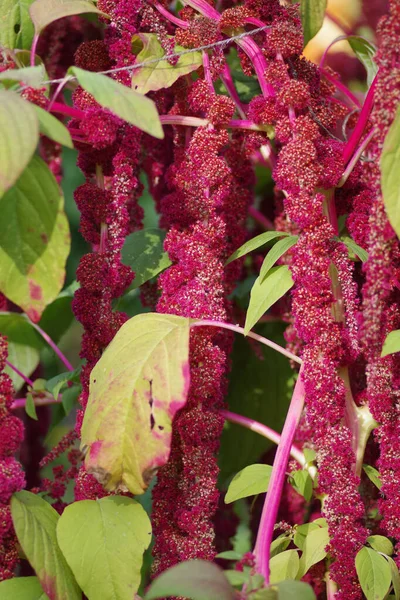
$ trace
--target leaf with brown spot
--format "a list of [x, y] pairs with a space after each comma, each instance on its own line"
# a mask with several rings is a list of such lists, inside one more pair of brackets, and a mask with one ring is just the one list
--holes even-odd
[[189, 319], [171, 315], [148, 313], [135, 316], [123, 325], [94, 368], [91, 373], [89, 398], [82, 427], [82, 449], [87, 450], [85, 466], [107, 490], [129, 491], [134, 494], [144, 493], [157, 469], [167, 462], [170, 450], [172, 426], [172, 420], [176, 412], [185, 404], [189, 386]]

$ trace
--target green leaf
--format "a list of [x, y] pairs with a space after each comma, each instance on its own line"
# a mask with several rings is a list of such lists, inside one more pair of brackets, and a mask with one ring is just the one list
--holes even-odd
[[379, 472], [373, 467], [369, 465], [365, 464], [363, 464], [363, 469], [366, 474], [368, 477], [376, 487], [380, 490], [382, 486], [382, 482], [380, 478]]
[[[168, 88], [176, 82], [179, 77], [186, 75], [199, 68], [203, 64], [201, 51], [197, 51], [188, 53], [180, 57], [176, 64], [172, 65], [166, 60], [158, 60], [144, 67], [132, 70], [132, 88], [139, 93], [144, 94], [164, 88]], [[144, 47], [137, 55], [136, 60], [137, 64], [151, 60], [162, 59], [166, 54], [158, 39], [157, 34], [151, 33], [140, 33], [133, 36], [132, 41], [133, 45], [140, 44]], [[187, 50], [179, 45], [175, 45], [173, 52], [178, 53]], [[173, 36], [167, 36], [171, 39]]]
[[285, 264], [271, 269], [265, 278], [262, 281], [260, 275], [256, 280], [251, 291], [250, 301], [246, 316], [244, 331], [246, 335], [269, 308], [289, 291], [294, 284], [289, 267]]
[[303, 451], [304, 456], [307, 463], [311, 463], [315, 461], [316, 459], [316, 454], [315, 450], [308, 448], [304, 448]]
[[285, 580], [295, 579], [299, 570], [300, 560], [297, 550], [287, 550], [271, 558], [270, 563], [270, 584], [278, 583]]
[[383, 600], [388, 592], [391, 581], [391, 569], [386, 559], [371, 548], [364, 547], [357, 553], [355, 563], [357, 573], [361, 587], [365, 595], [367, 600]]
[[300, 12], [304, 36], [304, 45], [306, 46], [311, 39], [318, 33], [322, 26], [327, 6], [327, 0], [300, 0]]
[[86, 500], [72, 503], [64, 511], [57, 525], [57, 540], [66, 560], [84, 593], [90, 598], [100, 598], [104, 600], [132, 600], [140, 584], [140, 574], [144, 552], [151, 542], [151, 526], [150, 521], [143, 507], [133, 499], [120, 496], [111, 496], [96, 500]]
[[381, 185], [386, 213], [391, 224], [398, 237], [400, 237], [400, 170], [398, 167], [400, 159], [400, 106], [397, 110], [396, 116], [385, 138], [380, 162], [381, 176]]
[[135, 273], [135, 277], [130, 289], [135, 289], [139, 287], [144, 283], [164, 270], [172, 264], [167, 254], [163, 249], [163, 243], [166, 232], [160, 229], [152, 228], [137, 231], [131, 234], [126, 238], [121, 254], [121, 262], [126, 265], [130, 266]]
[[4, 90], [0, 90], [0, 201], [3, 210], [3, 194], [14, 185], [30, 161], [37, 145], [39, 133], [38, 120], [34, 107], [14, 92]]
[[0, 0], [0, 45], [8, 49], [30, 49], [32, 44], [34, 29], [29, 13], [29, 7], [33, 0]]
[[77, 77], [79, 83], [85, 90], [91, 94], [100, 105], [107, 108], [122, 119], [135, 126], [141, 130], [157, 138], [164, 139], [164, 134], [157, 110], [153, 101], [106, 76], [96, 73], [83, 70], [77, 67], [74, 67], [69, 70]]
[[394, 596], [396, 600], [400, 600], [400, 575], [399, 570], [396, 564], [393, 559], [388, 556], [387, 555], [387, 560], [391, 570], [391, 575], [393, 587]]
[[366, 39], [362, 37], [352, 35], [347, 37], [347, 41], [348, 41], [353, 51], [357, 57], [364, 66], [367, 72], [367, 85], [370, 86], [378, 70], [378, 66], [374, 61], [374, 57], [376, 53], [376, 49], [374, 45]]
[[[15, 85], [16, 82], [27, 85], [34, 88], [43, 88], [43, 82], [47, 78], [46, 71], [43, 64], [35, 66], [31, 66], [18, 69], [12, 69], [4, 71], [0, 73], [0, 79], [6, 86]], [[38, 106], [32, 104], [35, 110]]]
[[88, 13], [95, 13], [107, 16], [101, 11], [90, 0], [36, 0], [31, 6], [29, 10], [32, 21], [34, 25], [36, 36], [49, 24], [61, 18], [74, 15]]
[[81, 432], [82, 448], [88, 448], [85, 463], [87, 471], [91, 473], [109, 490], [129, 491], [133, 494], [143, 494], [157, 469], [167, 462], [170, 449], [173, 416], [186, 402], [190, 376], [188, 359], [189, 331], [189, 319], [171, 315], [148, 313], [135, 316], [122, 326], [91, 372], [89, 396]]
[[291, 248], [296, 244], [298, 240], [298, 236], [288, 236], [277, 242], [268, 253], [263, 262], [260, 272], [260, 277], [261, 281], [263, 281], [274, 264]]
[[295, 531], [294, 539], [293, 540], [296, 546], [302, 550], [304, 550], [304, 544], [307, 536], [311, 531], [319, 529], [321, 527], [317, 523], [313, 522], [309, 522], [311, 523], [306, 523], [302, 525], [296, 526]]
[[80, 381], [79, 377], [81, 369], [80, 367], [72, 371], [64, 372], [52, 378], [46, 382], [45, 388], [52, 394], [54, 398], [57, 398], [60, 392], [63, 388], [67, 387], [68, 382], [77, 383]]
[[24, 310], [33, 322], [38, 322], [45, 307], [56, 298], [63, 284], [65, 275], [65, 264], [70, 250], [70, 240], [68, 224], [63, 208], [63, 199], [56, 181], [46, 164], [38, 156], [34, 156], [14, 187], [9, 190], [0, 201], [2, 214], [0, 225], [0, 290], [5, 296]]
[[79, 288], [79, 284], [75, 281], [62, 291], [60, 293], [55, 300], [46, 307], [42, 315], [39, 325], [51, 338], [56, 343], [60, 340], [62, 336], [68, 329], [74, 319], [74, 315], [71, 306], [72, 301], [75, 291]]
[[261, 234], [257, 236], [246, 242], [233, 253], [226, 262], [226, 265], [235, 260], [261, 247], [267, 243], [279, 237], [288, 236], [288, 233], [284, 232], [274, 231], [269, 231]]
[[382, 350], [381, 357], [384, 357], [388, 355], [393, 354], [400, 351], [400, 330], [394, 330], [388, 334], [384, 342]]
[[311, 587], [307, 584], [303, 582], [297, 581], [283, 581], [276, 586], [278, 590], [278, 600], [316, 600], [315, 595]]
[[381, 535], [372, 535], [367, 538], [367, 543], [375, 550], [384, 554], [388, 556], [392, 555], [394, 550], [392, 542], [386, 537]]
[[38, 496], [26, 491], [22, 491], [14, 494], [11, 500], [11, 510], [13, 522], [17, 537], [23, 551], [36, 573], [44, 591], [51, 600], [81, 600], [81, 592], [57, 544], [56, 529], [59, 515], [48, 503]]
[[306, 501], [310, 501], [312, 497], [313, 489], [313, 481], [310, 475], [307, 470], [298, 470], [291, 473], [290, 476], [290, 481], [297, 492], [304, 497]]
[[300, 565], [298, 579], [301, 579], [313, 565], [319, 562], [325, 558], [327, 554], [326, 547], [329, 542], [329, 534], [327, 528], [319, 528], [309, 532], [304, 542], [302, 555], [300, 561]]
[[44, 592], [37, 577], [30, 576], [32, 577], [19, 577], [3, 581], [0, 584], [0, 600], [49, 600], [47, 595]]
[[34, 107], [37, 113], [40, 133], [60, 144], [73, 149], [73, 143], [68, 129], [55, 117], [47, 111], [35, 105]]
[[231, 585], [231, 586], [236, 587], [241, 587], [246, 583], [248, 582], [249, 578], [249, 573], [245, 571], [227, 570], [225, 570], [224, 573], [225, 576]]
[[78, 398], [81, 392], [81, 385], [75, 385], [67, 388], [62, 392], [62, 404], [64, 409], [65, 415], [68, 415], [74, 406], [77, 404]]
[[37, 421], [38, 419], [35, 405], [32, 393], [27, 393], [26, 398], [25, 410], [28, 416]]
[[145, 600], [152, 600], [158, 598], [173, 596], [182, 596], [191, 600], [234, 600], [235, 594], [233, 590], [221, 569], [211, 562], [200, 560], [190, 560], [192, 561], [183, 562], [163, 572], [151, 585], [145, 597]]
[[275, 539], [271, 544], [270, 550], [270, 554], [271, 558], [277, 555], [286, 550], [289, 545], [291, 542], [291, 537], [288, 536], [284, 534], [282, 534], [282, 535]]
[[267, 490], [272, 469], [271, 465], [255, 464], [247, 467], [240, 471], [232, 480], [228, 488], [225, 498], [225, 503], [228, 504], [238, 499], [255, 495], [266, 492]]
[[234, 552], [236, 551], [228, 550], [230, 551], [225, 551], [220, 553], [216, 555], [216, 558], [220, 558], [220, 559], [236, 561], [240, 560], [243, 556], [238, 552]]
[[348, 249], [359, 258], [362, 262], [366, 262], [368, 259], [368, 253], [355, 242], [352, 238], [348, 237], [343, 237], [339, 239], [341, 240], [340, 241], [345, 244]]

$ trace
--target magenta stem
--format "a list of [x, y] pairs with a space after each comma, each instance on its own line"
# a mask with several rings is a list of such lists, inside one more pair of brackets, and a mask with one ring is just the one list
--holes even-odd
[[85, 112], [75, 108], [69, 106], [63, 103], [53, 102], [51, 107], [51, 111], [56, 113], [65, 115], [75, 119], [81, 120], [85, 116]]
[[214, 8], [204, 0], [184, 0], [184, 4], [189, 6], [201, 13], [203, 15], [215, 21], [219, 22], [221, 18], [221, 14]]
[[208, 53], [205, 51], [202, 52], [202, 57], [205, 81], [207, 82], [211, 95], [214, 96], [215, 92], [211, 75], [210, 66], [210, 62]]
[[40, 334], [43, 338], [53, 350], [68, 370], [69, 371], [73, 371], [74, 369], [73, 365], [69, 361], [55, 343], [50, 337], [40, 326], [35, 323], [31, 322], [31, 324]]
[[51, 112], [52, 108], [59, 95], [66, 84], [70, 79], [70, 76], [66, 76], [58, 85], [47, 108], [47, 112]]
[[323, 74], [326, 79], [335, 85], [335, 87], [351, 100], [352, 103], [359, 109], [361, 105], [359, 99], [348, 89], [346, 85], [336, 78], [330, 73], [324, 69], [320, 68], [321, 73]]
[[[238, 424], [261, 435], [279, 446], [281, 439], [281, 435], [272, 429], [250, 418], [225, 410], [221, 410], [220, 413], [224, 418], [230, 422]], [[293, 444], [290, 449], [290, 454], [302, 467], [305, 466], [306, 462], [303, 452]]]
[[5, 363], [30, 386], [33, 386], [33, 381], [23, 374], [17, 367], [7, 360], [6, 359]]
[[225, 63], [224, 69], [220, 77], [229, 94], [231, 98], [234, 102], [236, 106], [238, 112], [241, 118], [245, 120], [246, 116], [244, 106], [241, 101], [234, 84], [230, 70], [228, 65]]
[[286, 475], [287, 466], [296, 430], [301, 417], [304, 405], [305, 393], [302, 377], [302, 367], [299, 374], [294, 390], [292, 398], [276, 453], [261, 518], [254, 551], [257, 572], [264, 576], [266, 585], [268, 585], [270, 572], [269, 564], [270, 558], [270, 548], [273, 537], [274, 529]]
[[236, 40], [237, 45], [247, 54], [252, 63], [258, 79], [262, 93], [266, 97], [273, 97], [275, 94], [274, 89], [271, 84], [266, 81], [265, 74], [267, 67], [266, 60], [260, 48], [252, 38], [249, 37]]
[[35, 34], [33, 38], [30, 54], [30, 64], [31, 66], [35, 66], [35, 59], [37, 46], [39, 38], [39, 34]]
[[[63, 402], [61, 396], [56, 399], [56, 398], [49, 396], [42, 397], [44, 398], [38, 397], [34, 398], [34, 402], [35, 406], [42, 406], [56, 404]], [[15, 410], [21, 408], [25, 408], [26, 404], [26, 398], [21, 398], [19, 399], [15, 399], [11, 405], [11, 410]]]
[[155, 2], [154, 6], [165, 18], [174, 24], [183, 29], [187, 29], [189, 27], [189, 23], [181, 19], [180, 19], [170, 12], [160, 4]]
[[[303, 361], [298, 357], [277, 344], [268, 339], [253, 332], [248, 332], [247, 336], [277, 351], [285, 356], [301, 365]], [[230, 324], [223, 322], [219, 321], [205, 320], [197, 320], [191, 322], [191, 327], [201, 326], [207, 326], [218, 327], [233, 331], [245, 335], [243, 328], [237, 325]]]
[[341, 41], [347, 40], [348, 35], [341, 35], [334, 39], [327, 47], [324, 52], [322, 56], [319, 64], [319, 68], [322, 69], [328, 53], [332, 46]]
[[246, 23], [252, 24], [256, 26], [257, 27], [265, 27], [265, 23], [259, 19], [255, 17], [246, 17], [245, 20]]
[[355, 151], [353, 157], [349, 161], [347, 166], [339, 182], [337, 187], [341, 187], [345, 184], [347, 180], [364, 151], [374, 136], [376, 132], [376, 128], [372, 128], [371, 130], [360, 145]]
[[273, 230], [274, 228], [273, 223], [266, 217], [257, 209], [253, 206], [250, 206], [248, 210], [250, 216], [267, 230]]
[[374, 103], [374, 95], [377, 79], [376, 75], [367, 94], [356, 125], [343, 151], [343, 159], [346, 165], [355, 152], [367, 125]]

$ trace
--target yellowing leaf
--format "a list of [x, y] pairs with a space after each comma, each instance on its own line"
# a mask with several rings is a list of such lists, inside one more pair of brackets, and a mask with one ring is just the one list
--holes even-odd
[[34, 29], [29, 14], [29, 10], [32, 0], [0, 0], [0, 45], [8, 49], [30, 49], [34, 33]]
[[385, 208], [389, 221], [398, 237], [400, 237], [400, 171], [398, 167], [400, 158], [400, 108], [398, 108], [396, 116], [386, 136], [383, 147], [380, 164], [382, 176], [381, 184]]
[[91, 1], [87, 0], [36, 0], [31, 6], [29, 11], [34, 25], [36, 34], [38, 34], [49, 24], [61, 18], [74, 15], [86, 13], [96, 13], [104, 15]]
[[94, 368], [91, 373], [89, 399], [82, 427], [82, 449], [88, 448], [85, 464], [88, 471], [94, 475], [107, 490], [129, 491], [134, 494], [143, 494], [158, 468], [167, 462], [170, 450], [172, 421], [175, 414], [185, 403], [189, 385], [188, 345], [189, 341], [189, 319], [177, 316], [148, 313], [135, 316], [123, 325]]
[[[156, 60], [161, 59], [165, 56], [165, 52], [157, 38], [157, 34], [145, 33], [140, 33], [132, 37], [132, 44], [143, 42], [143, 48], [137, 56], [136, 62], [140, 63], [154, 59], [154, 62], [146, 66], [133, 70], [132, 81], [132, 88], [139, 93], [144, 94], [148, 92], [170, 87], [179, 77], [188, 74], [202, 65], [202, 55], [200, 51], [188, 53], [180, 57], [175, 65], [170, 64], [167, 60]], [[186, 49], [176, 44], [174, 48], [174, 53], [179, 53]]]

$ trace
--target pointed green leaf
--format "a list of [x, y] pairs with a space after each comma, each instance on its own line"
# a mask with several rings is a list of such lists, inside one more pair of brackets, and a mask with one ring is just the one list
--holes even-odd
[[73, 144], [70, 133], [63, 123], [47, 111], [36, 105], [35, 108], [39, 122], [39, 127], [40, 133], [55, 141], [56, 142], [69, 148], [73, 148]]
[[235, 475], [228, 488], [225, 498], [225, 503], [228, 504], [238, 499], [255, 495], [266, 492], [267, 490], [272, 469], [271, 465], [255, 464], [245, 468]]
[[91, 473], [109, 490], [129, 491], [134, 494], [143, 494], [157, 469], [167, 462], [170, 450], [172, 427], [172, 420], [177, 410], [185, 404], [190, 380], [188, 356], [189, 330], [189, 319], [170, 315], [148, 313], [135, 316], [122, 326], [91, 372], [89, 397], [82, 428], [82, 448], [88, 449], [85, 462], [87, 470]]
[[231, 550], [229, 551], [222, 552], [216, 555], [216, 558], [220, 558], [220, 559], [236, 561], [240, 560], [243, 556], [239, 553]]
[[260, 278], [262, 282], [270, 270], [277, 261], [291, 248], [296, 244], [298, 240], [298, 236], [289, 236], [277, 241], [268, 253], [263, 262], [260, 272]]
[[36, 573], [44, 591], [48, 596], [50, 600], [81, 600], [81, 592], [58, 546], [56, 534], [56, 529], [59, 515], [48, 503], [38, 496], [26, 491], [22, 491], [14, 494], [11, 500], [11, 510], [14, 527], [20, 544], [25, 554]]
[[298, 552], [297, 550], [287, 550], [271, 558], [270, 563], [270, 584], [278, 583], [285, 580], [295, 579], [299, 569], [300, 562]]
[[37, 145], [39, 133], [38, 119], [35, 110], [32, 105], [24, 100], [14, 92], [4, 90], [0, 90], [0, 203], [2, 204], [2, 197], [5, 192], [13, 186], [31, 159]]
[[386, 136], [383, 147], [380, 164], [381, 170], [381, 185], [386, 213], [391, 224], [398, 237], [400, 237], [400, 170], [398, 167], [400, 159], [400, 106], [397, 110], [396, 116]]
[[316, 530], [320, 528], [318, 524], [314, 522], [309, 522], [311, 523], [306, 523], [302, 525], [296, 526], [295, 531], [294, 539], [293, 540], [296, 546], [302, 550], [304, 550], [304, 544], [307, 536], [311, 531]]
[[49, 600], [47, 595], [44, 592], [37, 577], [30, 576], [32, 577], [20, 577], [2, 581], [0, 584], [0, 600]]
[[384, 600], [391, 584], [391, 570], [388, 562], [384, 557], [371, 548], [363, 547], [357, 554], [355, 562], [357, 573], [361, 587], [365, 595], [367, 600]]
[[96, 73], [83, 70], [77, 67], [70, 68], [71, 73], [77, 77], [79, 83], [86, 91], [90, 93], [101, 106], [107, 108], [122, 119], [135, 126], [141, 130], [157, 138], [162, 139], [164, 135], [162, 127], [156, 107], [153, 101], [106, 76]]
[[279, 536], [271, 543], [270, 552], [270, 556], [271, 558], [279, 554], [287, 549], [291, 542], [291, 537], [287, 537], [289, 536], [283, 534], [283, 535]]
[[359, 258], [362, 262], [366, 262], [368, 259], [368, 253], [355, 242], [352, 238], [348, 237], [342, 237], [344, 238], [340, 238], [340, 241], [344, 243], [349, 250]]
[[[0, 81], [8, 87], [10, 85], [14, 85], [18, 82], [35, 88], [43, 88], [43, 81], [47, 79], [46, 71], [43, 64], [35, 66], [31, 66], [18, 69], [10, 69], [1, 73], [0, 74]], [[34, 108], [37, 108], [34, 104]]]
[[62, 389], [67, 386], [68, 382], [79, 383], [79, 377], [81, 369], [78, 368], [73, 371], [68, 372], [64, 372], [54, 377], [47, 381], [45, 386], [48, 391], [56, 398]]
[[393, 587], [394, 597], [396, 600], [400, 600], [400, 574], [397, 565], [392, 558], [388, 556], [387, 559], [391, 570], [391, 574]]
[[297, 492], [304, 497], [306, 501], [310, 501], [312, 496], [313, 490], [313, 481], [308, 471], [306, 470], [298, 470], [291, 473], [290, 476], [290, 481]]
[[298, 577], [299, 580], [305, 575], [312, 566], [325, 558], [327, 554], [326, 548], [329, 542], [329, 534], [327, 528], [319, 528], [309, 532], [304, 542], [302, 557], [301, 555]]
[[144, 552], [151, 542], [151, 526], [150, 521], [143, 507], [133, 499], [119, 496], [111, 496], [96, 500], [86, 500], [73, 503], [66, 508], [57, 525], [57, 539], [64, 556], [84, 593], [89, 598], [100, 598], [104, 600], [132, 600], [140, 584], [140, 575]]
[[47, 25], [61, 18], [74, 15], [88, 13], [95, 13], [107, 16], [96, 7], [94, 3], [89, 0], [36, 0], [32, 4], [29, 10], [31, 18], [35, 28], [36, 35], [40, 33]]
[[32, 43], [34, 32], [34, 28], [29, 13], [29, 7], [34, 0], [0, 0], [0, 45], [8, 49], [30, 49]]
[[63, 199], [56, 181], [46, 164], [38, 156], [34, 156], [29, 164], [16, 183], [0, 200], [2, 215], [0, 222], [0, 290], [5, 296], [24, 310], [33, 322], [38, 322], [45, 307], [56, 298], [64, 283], [66, 261], [70, 247], [70, 240], [68, 224], [63, 208]]
[[285, 265], [282, 265], [271, 269], [263, 281], [259, 276], [253, 286], [250, 297], [250, 301], [246, 316], [244, 331], [246, 335], [269, 308], [290, 290], [294, 284], [289, 267]]
[[[132, 44], [142, 43], [143, 49], [137, 54], [136, 61], [137, 64], [153, 60], [154, 62], [144, 67], [132, 70], [132, 88], [139, 93], [144, 94], [164, 88], [170, 87], [180, 77], [188, 74], [203, 65], [202, 54], [200, 51], [187, 53], [179, 58], [176, 64], [172, 65], [166, 60], [162, 60], [166, 53], [160, 43], [156, 34], [150, 33], [140, 33], [133, 36]], [[176, 44], [172, 52], [177, 53], [184, 51], [186, 49]]]
[[26, 396], [26, 400], [25, 409], [27, 415], [34, 420], [38, 420], [36, 409], [32, 393], [28, 393]]
[[235, 593], [225, 576], [223, 571], [213, 563], [201, 560], [190, 560], [192, 561], [183, 562], [163, 572], [151, 585], [145, 597], [145, 600], [152, 600], [172, 596], [182, 596], [191, 600], [234, 600]]
[[385, 357], [386, 356], [400, 351], [400, 330], [394, 330], [388, 334], [384, 342], [382, 350], [381, 357]]
[[327, 0], [300, 0], [300, 12], [304, 36], [304, 45], [306, 46], [311, 39], [318, 33], [322, 26], [327, 6]]
[[378, 67], [374, 60], [374, 57], [376, 53], [376, 48], [371, 42], [364, 38], [360, 36], [355, 36], [351, 35], [346, 38], [357, 57], [364, 66], [367, 72], [367, 85], [370, 86], [378, 70]]
[[164, 230], [152, 228], [137, 231], [129, 235], [126, 239], [121, 252], [121, 262], [126, 265], [130, 266], [135, 273], [135, 277], [129, 289], [135, 289], [139, 287], [144, 283], [164, 270], [172, 264], [167, 254], [162, 247], [166, 232]]
[[249, 573], [246, 571], [239, 571], [230, 569], [228, 570], [224, 570], [224, 574], [227, 579], [232, 587], [241, 587], [248, 582], [249, 578]]
[[372, 535], [367, 538], [367, 542], [375, 551], [380, 552], [388, 556], [392, 555], [394, 550], [392, 542], [386, 537], [381, 535]]
[[273, 231], [269, 231], [261, 234], [255, 237], [248, 241], [235, 251], [229, 258], [226, 262], [226, 265], [235, 260], [263, 246], [268, 242], [280, 237], [289, 235], [285, 232]]

